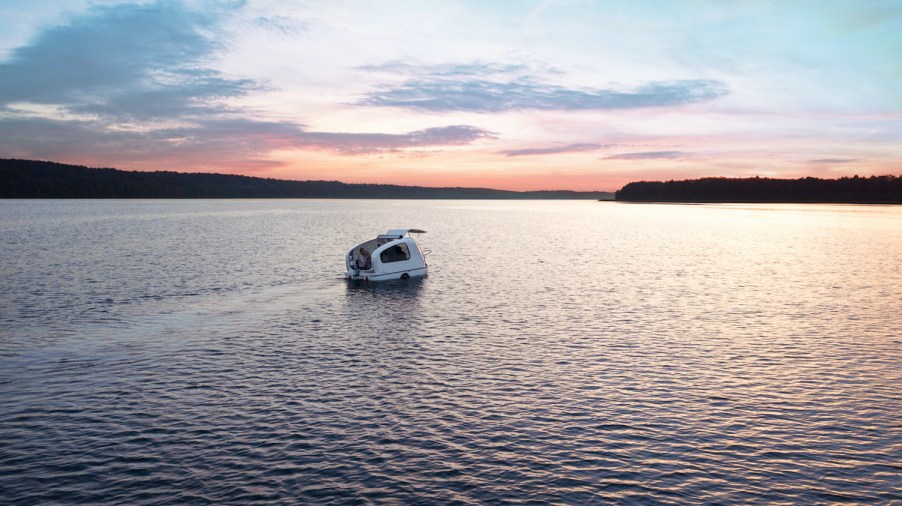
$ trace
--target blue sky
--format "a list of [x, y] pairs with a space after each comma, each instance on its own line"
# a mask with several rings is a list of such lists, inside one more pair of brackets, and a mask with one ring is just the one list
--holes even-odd
[[157, 2], [41, 1], [2, 0], [0, 11], [0, 157], [28, 158], [139, 170], [209, 171], [284, 178], [530, 189], [555, 188], [613, 190], [632, 180], [725, 176], [820, 177], [902, 173], [902, 2], [527, 1], [245, 2], [161, 1]]

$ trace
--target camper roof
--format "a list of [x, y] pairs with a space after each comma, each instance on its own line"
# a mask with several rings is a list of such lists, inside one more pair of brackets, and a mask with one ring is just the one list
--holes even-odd
[[397, 239], [402, 238], [409, 233], [425, 233], [425, 231], [417, 229], [389, 229], [386, 233], [377, 237], [380, 239], [388, 239], [386, 238]]

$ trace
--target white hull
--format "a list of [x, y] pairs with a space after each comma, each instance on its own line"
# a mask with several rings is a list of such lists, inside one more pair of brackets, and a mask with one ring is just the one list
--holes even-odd
[[421, 250], [416, 240], [407, 234], [412, 233], [423, 233], [423, 231], [414, 229], [393, 229], [384, 234], [359, 244], [348, 250], [345, 257], [346, 269], [346, 278], [350, 280], [371, 281], [375, 282], [423, 277], [427, 275], [428, 269], [425, 259], [426, 254]]
[[423, 267], [423, 268], [394, 272], [377, 274], [366, 271], [356, 271], [347, 275], [347, 279], [358, 281], [383, 281], [423, 277], [427, 275], [428, 267]]

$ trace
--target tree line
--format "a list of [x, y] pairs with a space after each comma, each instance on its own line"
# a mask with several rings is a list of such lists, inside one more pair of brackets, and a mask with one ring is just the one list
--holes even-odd
[[251, 198], [315, 198], [438, 199], [613, 199], [613, 194], [605, 192], [542, 191], [520, 192], [479, 188], [441, 188], [372, 184], [350, 184], [337, 181], [293, 181], [235, 175], [162, 171], [151, 172], [125, 171], [109, 168], [94, 168], [43, 161], [0, 159], [0, 198]]
[[897, 204], [902, 203], [902, 178], [892, 175], [861, 177], [856, 176], [836, 179], [823, 179], [808, 177], [796, 179], [755, 178], [730, 178], [716, 177], [676, 181], [645, 181], [629, 183], [615, 193], [615, 200], [641, 202], [725, 202], [748, 203], [890, 203]]

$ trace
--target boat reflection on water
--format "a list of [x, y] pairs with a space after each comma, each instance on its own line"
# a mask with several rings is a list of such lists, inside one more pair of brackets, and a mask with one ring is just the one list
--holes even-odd
[[347, 286], [345, 300], [346, 308], [345, 312], [353, 322], [352, 326], [361, 330], [362, 334], [376, 337], [399, 334], [399, 323], [404, 330], [403, 333], [409, 336], [418, 334], [415, 330], [423, 318], [420, 310], [422, 297], [427, 288], [428, 278], [419, 277], [406, 280], [395, 280], [376, 283], [367, 283], [363, 281], [354, 281], [346, 282]]

